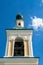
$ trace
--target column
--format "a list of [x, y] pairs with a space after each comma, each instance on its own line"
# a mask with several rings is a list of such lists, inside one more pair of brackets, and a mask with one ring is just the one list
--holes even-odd
[[28, 40], [25, 40], [24, 43], [24, 56], [29, 56], [28, 44]]
[[9, 57], [12, 56], [12, 52], [13, 44], [13, 40], [10, 40], [9, 42], [8, 51], [8, 55]]
[[33, 57], [33, 51], [32, 40], [32, 35], [29, 35], [29, 39], [28, 37], [29, 41], [28, 39], [29, 49], [29, 57]]

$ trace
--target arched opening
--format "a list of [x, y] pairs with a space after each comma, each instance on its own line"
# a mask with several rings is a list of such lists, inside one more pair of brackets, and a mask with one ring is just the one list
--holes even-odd
[[22, 38], [18, 37], [15, 39], [14, 51], [14, 56], [24, 56], [24, 43]]

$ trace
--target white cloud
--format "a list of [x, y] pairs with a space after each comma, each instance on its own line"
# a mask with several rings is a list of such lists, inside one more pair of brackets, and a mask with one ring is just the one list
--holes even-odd
[[36, 30], [40, 29], [38, 28], [43, 28], [43, 19], [42, 18], [38, 18], [35, 16], [32, 18], [31, 16], [32, 23], [32, 27]]
[[43, 3], [43, 0], [40, 1]]

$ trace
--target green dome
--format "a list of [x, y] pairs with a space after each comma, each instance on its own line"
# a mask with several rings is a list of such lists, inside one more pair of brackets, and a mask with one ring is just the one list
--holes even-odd
[[23, 16], [20, 14], [19, 13], [16, 17], [16, 20], [21, 19], [23, 20]]

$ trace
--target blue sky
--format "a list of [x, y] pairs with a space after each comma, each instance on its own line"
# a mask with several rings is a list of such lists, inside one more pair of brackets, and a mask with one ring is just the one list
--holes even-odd
[[6, 33], [5, 29], [10, 28], [16, 27], [15, 26], [15, 21], [16, 23], [15, 19], [17, 14], [20, 13], [24, 16], [24, 21], [26, 29], [27, 28], [33, 28], [33, 36], [32, 40], [33, 46], [33, 52], [35, 57], [40, 57], [40, 60], [39, 65], [43, 65], [43, 0], [0, 0], [0, 57], [4, 56], [5, 53], [6, 41], [7, 40]]

